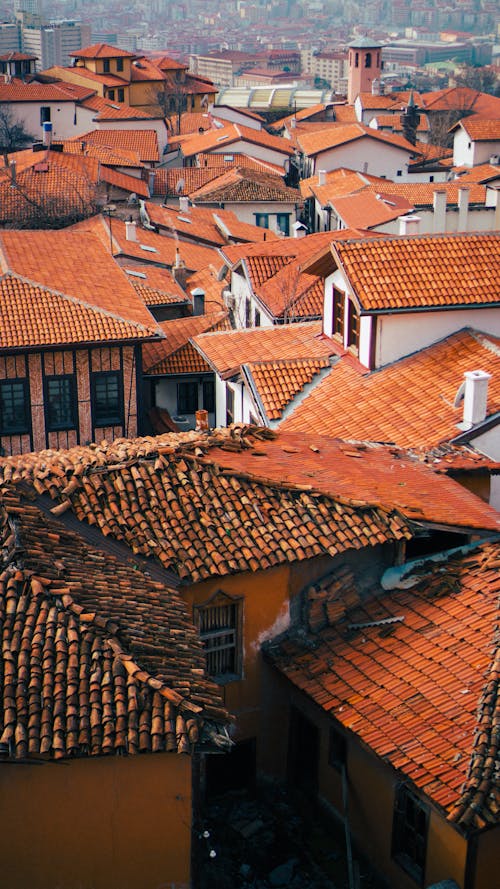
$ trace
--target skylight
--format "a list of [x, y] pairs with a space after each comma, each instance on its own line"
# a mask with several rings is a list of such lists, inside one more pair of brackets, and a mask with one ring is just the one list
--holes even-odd
[[158, 253], [158, 252], [157, 248], [150, 246], [142, 244], [139, 244], [140, 248], [147, 252]]
[[125, 268], [124, 270], [126, 273], [128, 275], [143, 279], [147, 279], [147, 275], [141, 272], [134, 270]]

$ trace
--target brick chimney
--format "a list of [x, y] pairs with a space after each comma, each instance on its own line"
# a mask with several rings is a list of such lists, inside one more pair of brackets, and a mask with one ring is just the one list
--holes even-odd
[[208, 431], [209, 427], [208, 416], [208, 411], [201, 409], [195, 412], [196, 424], [196, 431]]
[[176, 253], [174, 266], [172, 268], [172, 275], [174, 279], [184, 291], [186, 288], [187, 277], [188, 275], [185, 263], [180, 256], [179, 248], [176, 246]]

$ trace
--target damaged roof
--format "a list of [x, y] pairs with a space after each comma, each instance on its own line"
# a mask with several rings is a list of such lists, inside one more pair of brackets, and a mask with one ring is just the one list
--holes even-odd
[[378, 585], [360, 596], [349, 568], [331, 575], [305, 590], [312, 646], [290, 632], [267, 648], [266, 656], [282, 674], [370, 749], [412, 783], [446, 814], [449, 821], [468, 831], [499, 823], [500, 794], [496, 777], [500, 753], [498, 730], [500, 659], [497, 634], [500, 587], [500, 544], [492, 543], [448, 554], [445, 561], [430, 561], [415, 567], [413, 574], [389, 590]]

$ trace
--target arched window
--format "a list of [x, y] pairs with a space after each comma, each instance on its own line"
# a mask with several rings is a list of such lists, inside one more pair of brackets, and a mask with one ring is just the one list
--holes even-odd
[[365, 67], [367, 68], [371, 68], [372, 62], [372, 56], [371, 52], [367, 52], [365, 58]]

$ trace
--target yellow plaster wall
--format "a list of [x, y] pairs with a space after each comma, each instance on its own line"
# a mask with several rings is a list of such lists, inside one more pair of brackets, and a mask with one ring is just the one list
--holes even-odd
[[2, 763], [0, 770], [0, 835], [1, 885], [9, 889], [126, 889], [156, 889], [173, 884], [176, 889], [188, 889], [190, 877], [191, 819], [191, 758], [187, 755], [157, 754], [126, 757], [104, 757], [38, 765]]

